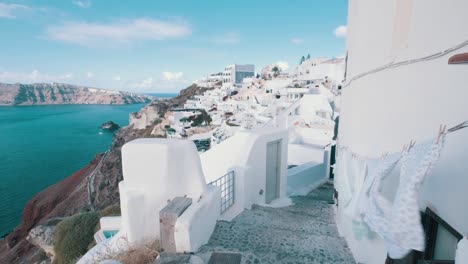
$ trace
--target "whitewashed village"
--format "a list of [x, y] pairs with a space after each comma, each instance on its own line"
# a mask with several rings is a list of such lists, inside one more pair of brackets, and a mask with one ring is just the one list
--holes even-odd
[[187, 100], [183, 107], [174, 108], [162, 119], [149, 108], [129, 118], [134, 129], [144, 129], [150, 124], [162, 122], [152, 134], [159, 137], [135, 139], [122, 147], [123, 180], [119, 184], [121, 216], [101, 217], [99, 230], [94, 236], [96, 243], [77, 263], [120, 263], [112, 257], [133, 247], [158, 241], [161, 252], [154, 263], [443, 263], [468, 263], [468, 197], [465, 190], [468, 185], [466, 154], [468, 147], [468, 112], [466, 108], [468, 63], [467, 1], [411, 1], [399, 0], [379, 2], [368, 0], [350, 0], [347, 30], [347, 46], [343, 56], [310, 58], [306, 53], [295, 66], [282, 64], [255, 65], [248, 61], [237, 62], [201, 77], [194, 84], [207, 90]]

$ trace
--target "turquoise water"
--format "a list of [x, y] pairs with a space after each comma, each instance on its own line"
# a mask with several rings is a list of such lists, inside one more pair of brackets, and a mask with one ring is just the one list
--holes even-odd
[[128, 125], [128, 114], [137, 111], [144, 105], [124, 105], [120, 106], [100, 105], [57, 105], [55, 106], [42, 106], [0, 107], [0, 236], [9, 232], [19, 223], [24, 206], [29, 199], [37, 193], [76, 171], [91, 161], [96, 153], [105, 151], [111, 144], [113, 134], [98, 128], [102, 123], [111, 120], [122, 126]]
[[149, 95], [160, 98], [172, 98], [176, 96], [177, 96], [177, 94], [171, 93], [147, 93], [147, 95]]
[[112, 237], [116, 235], [119, 231], [120, 230], [105, 230], [104, 229], [103, 234], [107, 239]]

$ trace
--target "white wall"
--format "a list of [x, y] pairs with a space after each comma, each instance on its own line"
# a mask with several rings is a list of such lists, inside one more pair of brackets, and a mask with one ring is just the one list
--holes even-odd
[[319, 94], [305, 94], [301, 100], [300, 113], [300, 117], [307, 122], [313, 122], [316, 118], [319, 112], [323, 112], [325, 116], [323, 118], [328, 119], [331, 121], [331, 117], [333, 113], [333, 109], [332, 109], [330, 104], [327, 99], [323, 95]]
[[287, 170], [287, 192], [288, 196], [297, 195], [306, 195], [313, 189], [319, 186], [328, 181], [329, 177], [330, 155], [330, 151], [328, 148], [327, 150], [321, 149], [321, 162], [317, 163], [315, 162], [303, 163], [296, 167]]
[[221, 193], [219, 187], [213, 186], [208, 186], [208, 190], [199, 201], [193, 201], [192, 205], [178, 218], [175, 227], [175, 235], [174, 233], [176, 248], [177, 252], [196, 252], [202, 245], [207, 243], [213, 232], [220, 214], [220, 209]]
[[258, 129], [244, 132], [238, 132], [233, 136], [212, 148], [208, 151], [201, 154], [201, 160], [207, 183], [213, 181], [233, 170], [235, 171], [235, 204], [220, 217], [223, 219], [230, 220], [245, 209], [250, 209], [253, 204], [265, 204], [266, 168], [266, 155], [267, 143], [272, 141], [281, 140], [280, 189], [280, 197], [286, 197], [287, 154], [288, 134], [286, 129]]
[[198, 153], [195, 146], [191, 141], [159, 139], [138, 139], [125, 144], [122, 148], [122, 158], [123, 180], [119, 185], [122, 216], [122, 229], [131, 243], [150, 239], [156, 239], [160, 237], [159, 226], [159, 211], [166, 205], [168, 200], [178, 197], [187, 196], [196, 202], [207, 188]]
[[[352, 82], [350, 86], [343, 88], [339, 134], [339, 145], [349, 147], [355, 152], [367, 156], [378, 156], [385, 152], [400, 151], [403, 145], [412, 140], [419, 142], [435, 136], [440, 124], [446, 124], [450, 127], [468, 119], [468, 110], [466, 106], [468, 65], [448, 65], [447, 60], [451, 55], [468, 51], [466, 47], [454, 53], [433, 60], [382, 71]], [[390, 63], [424, 56], [442, 51], [458, 44], [468, 39], [466, 10], [468, 10], [468, 1], [462, 0], [445, 1], [433, 0], [393, 0], [385, 1], [363, 0], [349, 0], [349, 7], [347, 45], [348, 53], [348, 66], [347, 79], [377, 67]], [[448, 135], [445, 148], [439, 162], [422, 187], [420, 205], [422, 210], [430, 204], [443, 219], [464, 235], [468, 235], [468, 197], [460, 186], [468, 186], [466, 154], [468, 147], [468, 129]], [[381, 244], [375, 243], [376, 250], [365, 246], [366, 254], [377, 254], [382, 263], [385, 258], [384, 251], [380, 250]]]
[[100, 220], [100, 230], [119, 230], [121, 226], [121, 216], [107, 216], [105, 217], [101, 217]]
[[288, 146], [288, 165], [299, 165], [309, 163], [319, 164], [323, 163], [324, 159], [324, 154], [325, 150], [323, 147], [319, 147], [311, 145], [303, 144], [294, 144], [290, 143]]

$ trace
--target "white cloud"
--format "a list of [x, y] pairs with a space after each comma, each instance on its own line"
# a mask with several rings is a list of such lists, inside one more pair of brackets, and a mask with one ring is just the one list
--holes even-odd
[[162, 72], [163, 80], [170, 81], [174, 81], [181, 80], [181, 79], [183, 76], [183, 72]]
[[334, 35], [338, 38], [345, 38], [347, 33], [347, 26], [345, 25], [341, 25], [337, 27], [334, 31]]
[[46, 82], [50, 82], [65, 81], [73, 78], [73, 73], [68, 73], [60, 75], [56, 75], [44, 73], [42, 73], [37, 70], [33, 70], [32, 72], [7, 72], [9, 71], [0, 72], [0, 82], [15, 83], [27, 83]]
[[68, 73], [64, 75], [58, 77], [59, 80], [67, 80], [72, 78], [73, 76], [73, 74], [72, 73]]
[[94, 77], [94, 73], [92, 72], [87, 72], [86, 74], [87, 78], [93, 78]]
[[25, 10], [29, 10], [30, 8], [24, 5], [16, 4], [14, 4], [0, 3], [0, 18], [16, 18], [16, 15], [17, 11]]
[[188, 24], [181, 22], [170, 22], [146, 18], [140, 18], [131, 20], [120, 20], [115, 22], [109, 23], [70, 22], [66, 22], [57, 26], [51, 26], [46, 29], [45, 36], [52, 40], [88, 46], [94, 46], [125, 45], [148, 40], [161, 40], [184, 37], [191, 34], [191, 29]]
[[121, 76], [117, 76], [119, 75], [113, 77], [114, 82], [115, 81], [121, 81]]
[[138, 92], [177, 92], [181, 89], [185, 88], [191, 83], [182, 77], [185, 75], [181, 72], [162, 72], [159, 77], [149, 76], [145, 78], [138, 80], [128, 81], [123, 84], [123, 89], [126, 90]]
[[300, 38], [292, 38], [291, 41], [291, 43], [296, 44], [300, 44], [304, 43], [304, 40]]
[[218, 44], [235, 44], [240, 42], [241, 38], [240, 34], [237, 32], [229, 32], [222, 35], [210, 38], [209, 41]]
[[142, 91], [149, 90], [153, 87], [153, 79], [152, 77], [148, 77], [135, 85], [137, 89]]
[[71, 2], [73, 3], [73, 4], [79, 7], [83, 8], [87, 8], [91, 7], [92, 3], [90, 0], [75, 0]]
[[279, 69], [280, 67], [282, 71], [287, 71], [285, 70], [289, 69], [289, 63], [286, 61], [279, 61], [274, 64], [279, 67]]

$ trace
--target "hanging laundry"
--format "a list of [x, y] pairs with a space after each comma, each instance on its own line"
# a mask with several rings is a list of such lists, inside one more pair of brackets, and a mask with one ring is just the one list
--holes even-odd
[[444, 145], [445, 137], [443, 133], [439, 142], [431, 141], [416, 145], [408, 151], [404, 152], [401, 162], [401, 169], [399, 185], [395, 198], [391, 213], [391, 229], [394, 233], [396, 242], [401, 250], [389, 251], [390, 258], [398, 259], [404, 257], [413, 249], [420, 251], [424, 251], [425, 247], [424, 230], [422, 225], [418, 200], [419, 192], [421, 186], [426, 176], [437, 162]]
[[357, 220], [352, 220], [352, 229], [354, 236], [354, 238], [358, 241], [362, 240], [363, 239], [367, 239], [371, 240], [375, 239], [376, 235], [376, 233], [372, 231], [368, 225], [361, 219]]
[[362, 192], [362, 188], [365, 181], [367, 169], [367, 164], [365, 159], [351, 155], [351, 160], [347, 164], [348, 172], [348, 176], [350, 187], [351, 197], [349, 201], [345, 206], [344, 211], [345, 214], [352, 218], [359, 218], [358, 209], [358, 202], [360, 198]]
[[357, 206], [362, 187], [365, 179], [367, 170], [366, 159], [355, 156], [347, 150], [341, 149], [336, 162], [337, 170], [335, 174], [335, 187], [338, 192], [338, 204], [344, 208], [344, 214], [353, 219], [353, 223], [352, 228], [354, 235], [357, 240], [361, 240], [365, 237], [369, 238], [370, 237], [374, 238], [375, 234], [369, 228], [357, 212], [358, 212]]
[[[387, 176], [394, 168], [397, 163], [401, 157], [401, 153], [396, 153], [391, 155], [387, 155], [381, 158], [371, 159], [367, 160], [367, 168], [365, 180], [358, 198], [358, 203], [357, 210], [356, 214], [363, 218], [369, 211], [371, 199], [371, 187], [375, 185], [377, 189], [376, 190], [380, 191], [381, 180]], [[377, 176], [379, 176], [378, 183], [374, 183]], [[381, 193], [377, 192], [378, 196]]]
[[458, 242], [457, 247], [456, 255], [455, 259], [455, 263], [458, 264], [468, 264], [468, 238], [466, 237], [464, 237]]
[[375, 181], [377, 174], [381, 175], [382, 174], [381, 170], [384, 170], [383, 175], [378, 177], [386, 176], [385, 168], [389, 167], [390, 172], [400, 157], [399, 153], [382, 158], [376, 159], [368, 159], [365, 163], [365, 168], [362, 181], [356, 194], [353, 196], [351, 201], [344, 211], [347, 215], [353, 219], [353, 230], [354, 236], [358, 241], [364, 237], [368, 239], [375, 239], [376, 233], [372, 230], [364, 219], [365, 215], [370, 213], [370, 191]]
[[387, 250], [397, 251], [402, 250], [396, 243], [394, 236], [394, 232], [391, 228], [391, 217], [392, 203], [385, 197], [381, 193], [381, 188], [382, 180], [390, 174], [397, 164], [401, 157], [400, 153], [391, 154], [380, 159], [376, 159], [369, 163], [367, 179], [363, 189], [364, 194], [360, 201], [359, 205], [360, 211], [363, 216], [364, 220], [372, 230], [380, 235], [383, 239], [387, 247]]

